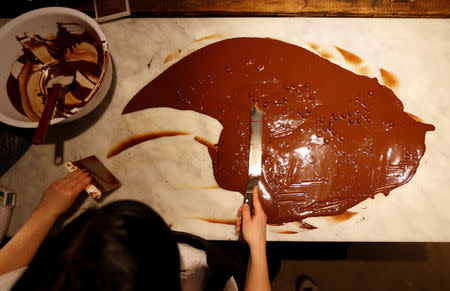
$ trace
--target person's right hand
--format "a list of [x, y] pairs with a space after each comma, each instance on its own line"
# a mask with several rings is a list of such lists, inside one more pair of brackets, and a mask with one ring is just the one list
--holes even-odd
[[[256, 185], [253, 190], [253, 202], [254, 212], [252, 217], [251, 214], [249, 204], [245, 203], [238, 211], [242, 216], [242, 223], [244, 239], [245, 239], [251, 249], [257, 247], [265, 247], [266, 243], [266, 226], [267, 218], [261, 205], [259, 199], [259, 189]], [[238, 219], [236, 223], [236, 232], [240, 232], [241, 224], [241, 219]]]
[[42, 196], [39, 204], [36, 209], [39, 213], [49, 216], [56, 219], [56, 218], [70, 207], [79, 193], [91, 182], [91, 178], [88, 173], [79, 169], [52, 183], [46, 190]]

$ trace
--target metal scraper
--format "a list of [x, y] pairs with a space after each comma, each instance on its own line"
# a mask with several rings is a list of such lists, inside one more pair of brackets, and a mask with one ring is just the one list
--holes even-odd
[[92, 181], [85, 189], [90, 196], [95, 199], [99, 199], [103, 197], [103, 195], [121, 186], [121, 184], [118, 180], [103, 164], [95, 155], [76, 161], [70, 162], [66, 162], [65, 165], [66, 169], [71, 172], [75, 171], [79, 168], [88, 171], [92, 179]]
[[[253, 207], [253, 198], [252, 194], [254, 186], [258, 184], [261, 173], [261, 141], [262, 139], [261, 134], [262, 128], [261, 130], [262, 113], [255, 103], [251, 109], [251, 129], [250, 136], [249, 165], [247, 186], [243, 204], [248, 203], [252, 211]], [[242, 222], [239, 237], [239, 241], [244, 242], [242, 230]]]

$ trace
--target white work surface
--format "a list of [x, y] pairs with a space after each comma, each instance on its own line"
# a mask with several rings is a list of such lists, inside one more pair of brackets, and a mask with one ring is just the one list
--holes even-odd
[[[18, 192], [18, 201], [8, 233], [12, 235], [21, 227], [39, 201], [41, 194], [50, 183], [66, 174], [64, 167], [53, 165], [55, 138], [64, 139], [65, 160], [78, 159], [95, 153], [122, 182], [122, 187], [108, 196], [103, 203], [121, 199], [136, 199], [148, 203], [163, 216], [172, 229], [190, 232], [208, 239], [228, 240], [237, 238], [232, 225], [206, 222], [198, 218], [229, 220], [235, 218], [237, 209], [242, 202], [241, 194], [218, 189], [213, 176], [211, 164], [206, 148], [194, 141], [192, 135], [162, 138], [140, 144], [110, 159], [105, 157], [118, 135], [133, 131], [133, 117], [121, 123], [122, 129], [117, 129], [123, 108], [139, 89], [180, 58], [195, 49], [224, 38], [243, 36], [272, 37], [308, 48], [307, 42], [317, 43], [334, 56], [334, 61], [356, 72], [357, 68], [345, 64], [333, 44], [356, 54], [366, 61], [370, 76], [379, 76], [378, 66], [390, 71], [399, 77], [400, 87], [394, 90], [405, 106], [405, 110], [436, 126], [436, 131], [426, 134], [426, 152], [415, 175], [410, 182], [392, 191], [387, 198], [380, 194], [350, 209], [358, 213], [349, 219], [311, 218], [305, 221], [319, 228], [314, 230], [301, 230], [296, 222], [276, 227], [268, 225], [267, 240], [324, 241], [450, 241], [450, 181], [449, 176], [450, 150], [450, 19], [369, 19], [311, 18], [207, 18], [133, 19], [129, 18], [101, 24], [110, 45], [110, 50], [115, 67], [113, 83], [110, 93], [98, 109], [82, 120], [51, 128], [48, 145], [34, 146], [0, 179], [1, 184]], [[186, 125], [193, 134], [199, 135], [199, 130], [213, 138], [220, 133], [220, 124], [200, 114], [186, 112]], [[167, 113], [154, 111], [140, 117], [151, 121], [152, 116]], [[79, 211], [94, 203], [91, 199], [86, 199]], [[168, 114], [180, 117], [179, 112], [167, 110]], [[170, 53], [176, 58], [164, 63]], [[214, 34], [212, 38], [196, 41], [200, 38]]]

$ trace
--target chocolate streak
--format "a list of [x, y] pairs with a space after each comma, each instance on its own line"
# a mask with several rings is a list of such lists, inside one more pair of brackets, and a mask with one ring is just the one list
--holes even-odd
[[222, 123], [223, 127], [217, 150], [209, 148], [212, 159], [215, 178], [220, 186], [225, 189], [244, 193], [247, 181], [248, 169], [250, 108], [256, 101], [263, 111], [262, 193], [261, 198], [269, 223], [280, 223], [299, 220], [311, 216], [336, 215], [378, 193], [388, 194], [391, 190], [409, 181], [416, 171], [425, 150], [424, 138], [426, 131], [434, 131], [434, 126], [418, 122], [404, 112], [402, 103], [390, 89], [379, 84], [376, 79], [354, 74], [300, 47], [272, 39], [260, 38], [236, 38], [218, 42], [205, 47], [181, 59], [143, 88], [124, 108], [123, 114], [154, 107], [169, 107], [185, 110], [192, 110], [214, 117]]
[[167, 132], [162, 132], [155, 134], [145, 134], [134, 136], [128, 139], [123, 141], [113, 148], [107, 153], [107, 158], [109, 158], [117, 154], [118, 154], [124, 150], [140, 143], [150, 140], [163, 137], [175, 136], [180, 135], [187, 135], [188, 133], [181, 132], [175, 131], [169, 131]]

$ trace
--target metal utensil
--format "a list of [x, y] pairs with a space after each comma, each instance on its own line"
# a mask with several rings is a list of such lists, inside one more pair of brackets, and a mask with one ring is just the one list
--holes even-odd
[[[249, 163], [248, 180], [243, 204], [247, 203], [250, 207], [251, 212], [253, 208], [253, 188], [258, 184], [261, 173], [261, 144], [262, 136], [261, 138], [262, 127], [261, 129], [262, 113], [258, 107], [255, 103], [251, 109], [251, 123], [250, 142], [249, 159]], [[239, 242], [244, 242], [243, 231], [242, 216], [241, 219], [241, 225], [239, 237]]]

